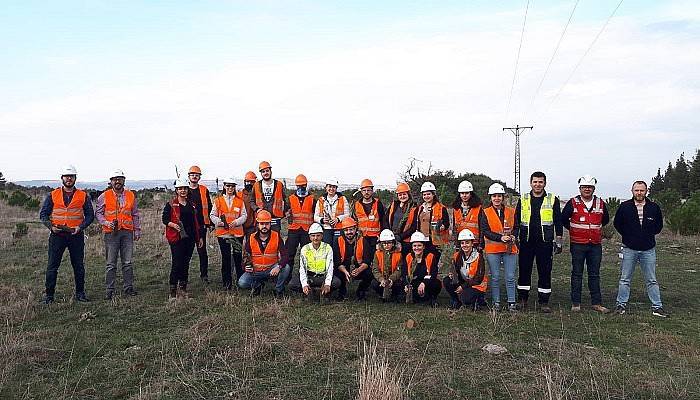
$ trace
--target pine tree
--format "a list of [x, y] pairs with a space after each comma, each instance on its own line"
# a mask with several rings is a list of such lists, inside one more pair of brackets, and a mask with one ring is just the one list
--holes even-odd
[[690, 168], [688, 184], [690, 193], [700, 191], [700, 147], [696, 152], [695, 156], [691, 164]]
[[670, 160], [667, 167], [667, 168], [664, 174], [663, 173], [664, 183], [664, 190], [669, 190], [674, 189], [678, 190], [677, 187], [677, 181], [675, 177], [675, 172], [672, 164]]
[[665, 190], [665, 185], [664, 178], [661, 173], [660, 168], [657, 170], [657, 174], [651, 181], [650, 186], [649, 188], [651, 193], [657, 193], [661, 192]]
[[675, 179], [677, 180], [677, 189], [683, 198], [688, 198], [689, 194], [689, 188], [688, 184], [689, 178], [689, 168], [687, 163], [685, 160], [684, 153], [682, 153], [676, 163], [674, 170]]

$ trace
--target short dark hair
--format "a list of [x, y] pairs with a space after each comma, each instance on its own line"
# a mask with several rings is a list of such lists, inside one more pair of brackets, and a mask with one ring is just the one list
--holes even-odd
[[642, 180], [638, 180], [634, 182], [632, 186], [633, 187], [638, 184], [644, 185], [646, 189], [648, 187], [647, 183], [644, 181]]
[[536, 171], [532, 173], [530, 177], [530, 182], [532, 182], [532, 179], [537, 177], [538, 178], [543, 178], [546, 184], [546, 176], [543, 172], [539, 171]]

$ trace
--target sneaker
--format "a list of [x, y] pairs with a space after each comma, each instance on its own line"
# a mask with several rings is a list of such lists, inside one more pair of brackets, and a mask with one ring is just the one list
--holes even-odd
[[508, 303], [508, 311], [512, 313], [517, 313], [518, 311], [516, 303]]
[[581, 307], [580, 304], [572, 304], [571, 309], [572, 312], [579, 312], [581, 311]]
[[75, 297], [75, 300], [79, 302], [87, 302], [91, 301], [89, 300], [84, 292], [79, 292], [81, 293], [77, 293]]
[[540, 307], [539, 306], [541, 312], [547, 314], [552, 312], [552, 309], [546, 304], [541, 304]]
[[615, 309], [615, 314], [619, 315], [623, 315], [626, 313], [626, 309], [625, 305], [621, 304], [618, 304]]
[[669, 315], [662, 309], [664, 308], [655, 308], [653, 309], [652, 310], [652, 315], [658, 317], [663, 318], [667, 318]]
[[132, 297], [137, 295], [138, 293], [135, 289], [131, 288], [127, 288], [124, 293], [125, 295], [130, 296]]
[[595, 305], [593, 305], [592, 308], [593, 310], [602, 314], [608, 314], [610, 311], [611, 310], [599, 304]]
[[54, 296], [52, 295], [44, 295], [42, 300], [42, 304], [47, 305], [52, 304], [54, 301]]

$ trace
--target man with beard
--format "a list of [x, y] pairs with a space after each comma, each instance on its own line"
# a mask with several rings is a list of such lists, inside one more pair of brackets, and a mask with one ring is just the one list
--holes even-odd
[[305, 175], [299, 174], [295, 179], [296, 191], [288, 196], [289, 209], [287, 215], [289, 221], [287, 239], [287, 249], [291, 267], [293, 272], [295, 257], [297, 253], [297, 249], [303, 247], [310, 242], [309, 229], [313, 222], [313, 218], [315, 203], [314, 195], [310, 195], [307, 189], [308, 181]]
[[356, 292], [356, 300], [360, 301], [365, 299], [373, 277], [370, 265], [374, 252], [374, 247], [370, 246], [366, 239], [359, 233], [356, 222], [353, 218], [348, 216], [341, 222], [342, 234], [338, 239], [337, 247], [334, 250], [334, 256], [335, 264], [334, 273], [340, 280], [340, 285], [337, 296], [338, 300], [344, 300], [347, 296], [348, 286], [352, 280], [356, 280], [360, 281]]
[[365, 179], [361, 181], [360, 190], [362, 196], [361, 200], [354, 203], [354, 213], [358, 221], [359, 229], [364, 237], [368, 239], [372, 247], [376, 246], [377, 241], [380, 231], [385, 228], [385, 209], [383, 205], [378, 199], [374, 197], [373, 182], [369, 179]]
[[197, 212], [197, 216], [200, 228], [200, 237], [203, 241], [203, 245], [196, 248], [199, 256], [200, 270], [200, 277], [203, 283], [209, 284], [208, 273], [208, 257], [206, 240], [207, 236], [207, 230], [214, 227], [210, 219], [210, 214], [212, 207], [210, 192], [207, 187], [199, 183], [202, 173], [200, 167], [196, 166], [191, 166], [188, 172], [189, 186], [189, 191], [188, 200], [193, 203]]
[[134, 276], [132, 264], [134, 241], [138, 241], [141, 235], [140, 217], [135, 194], [124, 187], [125, 181], [125, 176], [122, 170], [116, 170], [110, 176], [110, 188], [104, 191], [98, 198], [96, 204], [96, 217], [103, 229], [106, 254], [105, 300], [111, 300], [114, 294], [118, 256], [121, 257], [124, 294], [134, 297], [137, 293], [133, 286]]
[[262, 179], [254, 184], [251, 206], [256, 213], [259, 210], [266, 210], [271, 214], [272, 218], [271, 229], [277, 232], [281, 231], [281, 220], [285, 215], [286, 210], [288, 210], [288, 205], [284, 193], [284, 185], [282, 182], [272, 178], [271, 165], [266, 161], [262, 161], [259, 165], [259, 172], [261, 173]]
[[[256, 228], [255, 221], [255, 213], [251, 204], [254, 200], [252, 194], [254, 185], [257, 180], [256, 174], [252, 171], [247, 171], [244, 177], [244, 188], [237, 192], [237, 196], [242, 200], [246, 210], [247, 218], [243, 225], [244, 233], [247, 234], [255, 232]], [[240, 251], [237, 259], [234, 253], [234, 260], [240, 265]]]
[[94, 213], [91, 201], [86, 192], [75, 188], [77, 173], [74, 166], [67, 166], [61, 173], [62, 187], [53, 190], [46, 198], [40, 210], [40, 220], [50, 231], [48, 247], [48, 261], [45, 284], [44, 304], [50, 304], [54, 302], [54, 295], [58, 271], [65, 248], [68, 248], [75, 281], [75, 299], [80, 302], [89, 302], [84, 289], [85, 274], [84, 263], [84, 230], [94, 221]]

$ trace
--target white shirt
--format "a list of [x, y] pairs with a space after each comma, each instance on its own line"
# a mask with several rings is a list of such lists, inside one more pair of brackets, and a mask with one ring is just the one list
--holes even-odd
[[271, 179], [269, 184], [263, 180], [262, 183], [262, 190], [265, 201], [265, 202], [269, 203], [271, 201], [273, 193], [274, 185], [275, 181]]

